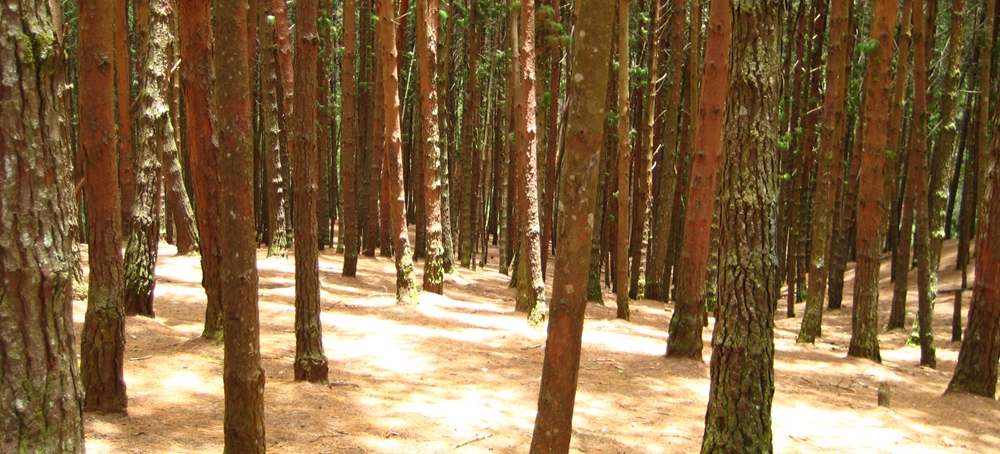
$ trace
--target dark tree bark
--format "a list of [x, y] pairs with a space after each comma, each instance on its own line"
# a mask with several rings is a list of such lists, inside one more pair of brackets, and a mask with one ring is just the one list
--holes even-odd
[[90, 281], [87, 293], [87, 307], [81, 342], [80, 374], [85, 395], [84, 410], [105, 413], [126, 413], [127, 399], [123, 368], [125, 342], [124, 321], [124, 267], [121, 249], [121, 211], [119, 203], [115, 119], [114, 22], [106, 19], [113, 14], [113, 4], [109, 2], [96, 2], [80, 9], [78, 42], [79, 74], [79, 110], [87, 113], [80, 116], [79, 142], [87, 164], [84, 185], [88, 225], [87, 236]]
[[[983, 205], [989, 209], [989, 213], [982, 213], [982, 224], [976, 246], [976, 276], [965, 337], [962, 343], [955, 372], [945, 393], [972, 393], [995, 399], [1000, 355], [1000, 202], [1000, 169], [994, 167], [991, 172], [989, 201]], [[992, 151], [984, 156], [992, 155], [992, 159], [1000, 158], [1000, 141], [994, 140]]]
[[459, 241], [459, 262], [463, 268], [474, 268], [474, 245], [478, 237], [478, 229], [476, 218], [478, 191], [475, 191], [478, 185], [474, 168], [482, 152], [477, 139], [479, 127], [482, 94], [478, 74], [479, 55], [482, 41], [477, 2], [470, 0], [468, 10], [468, 21], [466, 32], [468, 71], [467, 81], [464, 90], [466, 95], [463, 106], [461, 166], [462, 177]]
[[[71, 141], [66, 126], [71, 119], [66, 87], [69, 80], [61, 11], [50, 2], [25, 1], [5, 6], [0, 16], [0, 62], [0, 171], [5, 176], [0, 181], [0, 284], [0, 425], [4, 428], [0, 441], [0, 452], [84, 452], [81, 390], [73, 329], [73, 261], [77, 213], [74, 206]], [[103, 58], [111, 58], [110, 49]]]
[[135, 195], [134, 157], [132, 105], [132, 82], [128, 20], [127, 0], [115, 0], [114, 7], [114, 43], [117, 108], [117, 129], [120, 191], [122, 230], [123, 238], [129, 235], [124, 225], [131, 212], [131, 208]]
[[830, 8], [830, 25], [826, 79], [826, 88], [823, 107], [824, 115], [822, 124], [811, 236], [812, 246], [806, 307], [797, 341], [812, 343], [822, 335], [822, 313], [829, 271], [827, 265], [830, 261], [833, 227], [836, 219], [833, 215], [837, 185], [842, 181], [843, 157], [843, 134], [846, 112], [847, 88], [846, 71], [848, 51], [844, 43], [847, 32], [848, 1], [844, 0], [832, 0]]
[[261, 364], [259, 341], [258, 282], [255, 235], [252, 221], [253, 206], [251, 105], [252, 99], [247, 80], [249, 73], [246, 36], [247, 14], [245, 1], [215, 0], [213, 6], [214, 13], [213, 32], [214, 36], [227, 37], [216, 42], [213, 56], [217, 74], [215, 86], [218, 110], [219, 156], [219, 173], [221, 186], [221, 212], [220, 245], [224, 252], [220, 265], [220, 284], [224, 310], [224, 352], [226, 360], [223, 373], [225, 404], [224, 428], [225, 454], [265, 453], [264, 406], [264, 387], [265, 377]]
[[344, 219], [344, 262], [342, 276], [356, 277], [358, 256], [360, 249], [359, 215], [357, 203], [360, 197], [357, 190], [356, 175], [358, 148], [358, 134], [356, 94], [356, 45], [357, 34], [356, 21], [356, 0], [344, 0], [344, 48], [342, 60], [342, 103], [343, 117], [341, 139], [341, 177], [343, 189]]
[[219, 343], [223, 340], [223, 313], [219, 273], [222, 254], [220, 231], [222, 227], [220, 200], [221, 190], [218, 168], [217, 124], [215, 114], [215, 100], [212, 92], [215, 76], [213, 61], [213, 38], [210, 25], [210, 5], [206, 2], [183, 0], [179, 2], [179, 35], [181, 47], [181, 80], [185, 110], [186, 143], [191, 163], [192, 190], [195, 198], [195, 216], [201, 235], [201, 248], [202, 282], [207, 298], [205, 326], [201, 336]]
[[322, 343], [322, 324], [320, 320], [320, 287], [319, 283], [317, 206], [319, 173], [319, 162], [316, 135], [317, 103], [317, 59], [320, 39], [317, 35], [318, 0], [300, 0], [297, 4], [296, 44], [294, 58], [294, 102], [290, 142], [292, 160], [294, 209], [293, 214], [295, 273], [295, 313], [296, 357], [294, 367], [295, 380], [326, 383], [328, 375], [328, 366]]
[[438, 124], [437, 61], [437, 48], [438, 0], [417, 1], [417, 51], [418, 55], [423, 134], [423, 162], [424, 194], [426, 218], [426, 253], [423, 278], [423, 291], [443, 294], [443, 256], [441, 206], [441, 155]]
[[547, 311], [545, 300], [544, 283], [541, 274], [539, 209], [538, 211], [536, 132], [535, 65], [535, 8], [531, 2], [526, 2], [521, 5], [519, 57], [521, 88], [518, 100], [518, 112], [515, 116], [517, 127], [517, 164], [519, 180], [517, 187], [519, 194], [519, 224], [521, 228], [519, 267], [523, 267], [524, 279], [519, 280], [516, 305], [516, 309], [528, 313], [529, 323], [534, 326], [541, 324], [545, 319]]
[[[677, 272], [677, 290], [675, 308], [670, 322], [667, 356], [680, 357], [701, 360], [703, 347], [702, 334], [706, 309], [704, 297], [709, 251], [710, 232], [716, 194], [716, 183], [722, 152], [727, 103], [726, 83], [719, 83], [727, 80], [730, 49], [730, 15], [727, 0], [713, 0], [710, 6], [703, 79], [713, 81], [702, 85], [691, 174], [691, 179], [680, 260]], [[750, 16], [747, 20], [755, 20], [755, 16]]]
[[416, 304], [418, 291], [414, 278], [412, 254], [410, 249], [405, 217], [405, 194], [403, 182], [403, 171], [400, 114], [398, 65], [398, 52], [395, 46], [395, 28], [391, 25], [395, 17], [393, 0], [379, 0], [378, 8], [379, 20], [379, 51], [384, 92], [384, 102], [382, 106], [385, 120], [385, 164], [388, 176], [390, 220], [396, 271], [396, 299], [398, 304]]
[[627, 259], [631, 232], [630, 226], [631, 204], [632, 195], [629, 174], [631, 160], [629, 86], [629, 0], [618, 0], [618, 50], [618, 116], [617, 179], [617, 198], [615, 218], [617, 236], [615, 240], [616, 262], [614, 266], [614, 275], [616, 291], [617, 318], [630, 320], [629, 296], [628, 292], [630, 267]]
[[856, 277], [852, 318], [852, 335], [848, 356], [864, 358], [881, 363], [877, 334], [879, 329], [878, 318], [879, 288], [878, 278], [882, 248], [886, 232], [889, 198], [885, 193], [885, 183], [886, 173], [891, 171], [886, 154], [891, 81], [891, 63], [894, 49], [893, 36], [895, 30], [897, 2], [888, 0], [875, 0], [872, 5], [873, 15], [869, 39], [878, 42], [869, 54], [867, 72], [863, 86], [862, 124], [861, 129], [861, 170], [858, 196]]
[[331, 79], [330, 75], [333, 46], [331, 42], [331, 13], [330, 0], [321, 0], [318, 6], [317, 19], [317, 39], [319, 43], [316, 76], [316, 136], [318, 179], [316, 191], [317, 243], [319, 250], [324, 250], [326, 246], [332, 245], [331, 228], [331, 211], [336, 210], [331, 205], [330, 191], [333, 165], [332, 129], [333, 115]]
[[136, 194], [131, 215], [128, 241], [125, 253], [125, 309], [127, 315], [154, 316], [153, 301], [153, 292], [155, 285], [155, 266], [158, 250], [160, 219], [159, 215], [161, 174], [161, 161], [167, 141], [173, 140], [167, 101], [168, 52], [173, 40], [173, 34], [169, 27], [170, 0], [152, 0], [149, 5], [149, 36], [146, 40], [144, 71], [141, 75], [139, 96], [138, 147], [136, 151]]
[[[778, 116], [780, 55], [779, 51], [778, 1], [732, 2], [732, 42], [741, 44], [733, 47], [729, 59], [729, 85], [725, 114], [724, 158], [720, 178], [720, 233], [719, 296], [710, 371], [711, 383], [702, 453], [731, 452], [772, 452], [771, 403], [774, 391], [774, 372], [773, 311], [777, 296], [773, 282], [779, 279], [775, 252], [778, 182], [777, 120]], [[718, 2], [713, 0], [711, 7], [713, 16]], [[729, 30], [728, 21], [723, 21], [722, 30]]]
[[285, 214], [286, 195], [284, 191], [283, 166], [281, 160], [281, 145], [280, 112], [278, 102], [278, 72], [276, 56], [277, 50], [275, 42], [275, 28], [267, 19], [271, 12], [271, 8], [266, 2], [261, 9], [259, 21], [260, 59], [261, 122], [264, 129], [263, 133], [264, 177], [267, 189], [268, 246], [267, 256], [285, 256], [289, 247]]
[[613, 14], [600, 14], [614, 7], [613, 0], [576, 0], [577, 16], [572, 54], [572, 73], [567, 86], [568, 124], [559, 194], [559, 228], [556, 234], [560, 252], [556, 257], [553, 281], [553, 307], [550, 316], [536, 420], [530, 453], [568, 452], [571, 439], [573, 413], [578, 376], [589, 269], [587, 265], [591, 252], [591, 237], [593, 233], [596, 186], [601, 167], [593, 164], [599, 159], [604, 129], [608, 72], [613, 24]]

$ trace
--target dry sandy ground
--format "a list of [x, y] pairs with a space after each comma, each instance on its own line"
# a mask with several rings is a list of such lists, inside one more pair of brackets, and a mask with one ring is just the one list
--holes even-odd
[[[494, 266], [447, 276], [445, 296], [423, 295], [415, 308], [394, 305], [394, 268], [390, 258], [362, 258], [357, 279], [340, 277], [342, 257], [328, 250], [320, 258], [325, 351], [330, 361], [330, 386], [293, 382], [294, 261], [290, 258], [267, 258], [259, 251], [262, 362], [267, 375], [265, 412], [268, 450], [274, 453], [426, 453], [527, 452], [533, 427], [545, 332], [528, 327], [522, 314], [513, 312], [513, 292]], [[823, 338], [814, 346], [794, 343], [801, 319], [786, 319], [781, 309], [777, 322], [773, 432], [776, 453], [1000, 452], [1000, 405], [995, 400], [972, 396], [941, 396], [955, 366], [959, 344], [950, 341], [951, 295], [939, 297], [936, 325], [939, 369], [918, 368], [919, 349], [905, 346], [905, 332], [881, 333], [883, 364], [845, 358], [849, 340], [851, 305], [824, 314]], [[156, 318], [128, 318], [125, 373], [130, 401], [128, 417], [86, 414], [86, 449], [91, 453], [222, 452], [222, 347], [199, 339], [205, 301], [198, 256], [175, 256], [173, 247], [163, 244], [157, 267]], [[672, 305], [646, 300], [633, 302], [632, 322], [616, 321], [614, 307], [588, 306], [571, 452], [600, 453], [666, 453], [699, 451], [708, 390], [711, 329], [706, 328], [704, 362], [663, 358]], [[954, 244], [945, 252], [941, 289], [958, 287], [958, 275], [952, 271]], [[880, 379], [892, 383], [892, 408], [876, 406], [876, 389]], [[887, 319], [889, 295], [888, 261], [883, 262], [882, 320]], [[915, 270], [911, 273], [910, 316], [916, 311]], [[82, 325], [85, 303], [75, 302], [77, 329]], [[972, 291], [965, 291], [966, 307]]]

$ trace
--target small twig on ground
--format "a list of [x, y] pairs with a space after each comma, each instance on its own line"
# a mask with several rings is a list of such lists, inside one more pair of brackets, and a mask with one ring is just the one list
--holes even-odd
[[491, 433], [484, 433], [486, 434], [478, 435], [473, 438], [455, 445], [454, 444], [453, 449], [457, 449], [464, 446], [486, 439], [494, 435]]
[[538, 345], [526, 347], [523, 347], [522, 350], [526, 350], [540, 348], [544, 345], [540, 344]]
[[153, 357], [153, 355], [150, 355], [146, 356], [133, 358], [129, 358], [130, 361], [139, 361], [149, 359]]
[[342, 386], [349, 387], [353, 387], [360, 388], [362, 387], [358, 384], [350, 382], [340, 381], [333, 381], [335, 382], [330, 382], [328, 383], [328, 387]]

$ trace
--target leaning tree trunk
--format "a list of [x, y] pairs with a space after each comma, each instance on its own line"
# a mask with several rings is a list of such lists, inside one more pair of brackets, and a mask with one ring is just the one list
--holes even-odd
[[73, 328], [73, 257], [76, 228], [70, 138], [66, 126], [71, 118], [66, 90], [68, 79], [61, 12], [49, 2], [20, 1], [21, 12], [7, 4], [0, 16], [0, 26], [5, 32], [0, 35], [0, 90], [4, 98], [0, 106], [0, 187], [0, 303], [0, 422], [5, 434], [0, 439], [0, 452], [84, 452], [81, 394]]
[[670, 322], [667, 355], [701, 360], [703, 347], [702, 334], [706, 311], [704, 295], [709, 253], [710, 233], [716, 193], [716, 182], [722, 154], [725, 116], [728, 102], [726, 84], [721, 82], [728, 80], [730, 36], [728, 5], [721, 3], [728, 0], [714, 0], [710, 6], [709, 31], [706, 42], [703, 80], [713, 82], [702, 84], [698, 114], [695, 144], [681, 256], [677, 273], [677, 291], [675, 308]]
[[275, 28], [267, 19], [272, 9], [265, 3], [261, 9], [259, 18], [260, 60], [261, 121], [263, 129], [263, 148], [265, 180], [267, 191], [268, 246], [267, 256], [285, 256], [289, 247], [285, 214], [286, 195], [284, 191], [285, 186], [281, 158], [280, 113], [278, 102], [278, 77], [275, 38]]
[[613, 14], [600, 14], [613, 8], [613, 0], [576, 0], [578, 17], [573, 37], [576, 44], [571, 53], [574, 77], [567, 84], [567, 133], [560, 184], [559, 217], [566, 221], [560, 223], [556, 236], [560, 251], [556, 258], [553, 280], [552, 309], [545, 352], [535, 425], [530, 453], [568, 452], [571, 439], [573, 413], [576, 394], [589, 273], [588, 260], [591, 254], [591, 238], [595, 223], [577, 222], [591, 217], [595, 209], [597, 180], [602, 168], [595, 164], [600, 159], [604, 128], [613, 24]]
[[225, 454], [249, 454], [265, 452], [264, 405], [264, 372], [261, 365], [259, 338], [258, 281], [253, 211], [251, 94], [249, 88], [248, 46], [246, 40], [247, 14], [245, 2], [218, 0], [214, 5], [213, 35], [227, 38], [215, 42], [213, 61], [218, 71], [215, 86], [218, 109], [220, 198], [221, 214], [220, 245], [224, 252], [220, 265], [220, 282], [224, 311], [224, 350], [225, 358], [223, 374], [225, 407], [224, 424]]
[[869, 37], [878, 43], [869, 55], [867, 72], [864, 82], [864, 97], [862, 109], [861, 146], [861, 171], [857, 206], [856, 277], [852, 318], [852, 335], [848, 356], [864, 358], [881, 363], [877, 334], [880, 328], [878, 324], [879, 285], [878, 278], [882, 247], [886, 233], [889, 197], [885, 193], [885, 174], [891, 170], [886, 155], [887, 146], [888, 110], [890, 100], [891, 70], [897, 3], [889, 0], [874, 0], [873, 5], [873, 16]]
[[79, 48], [79, 107], [81, 112], [79, 137], [81, 150], [87, 163], [84, 185], [88, 225], [87, 236], [90, 281], [87, 293], [87, 307], [81, 339], [80, 371], [85, 394], [84, 410], [105, 413], [126, 413], [127, 399], [123, 370], [125, 342], [124, 319], [124, 269], [121, 247], [121, 210], [119, 202], [114, 100], [115, 88], [113, 57], [113, 22], [106, 19], [113, 14], [113, 3], [97, 2], [92, 7], [80, 9]]
[[322, 342], [322, 324], [320, 320], [320, 293], [318, 251], [317, 193], [319, 177], [319, 162], [316, 136], [317, 58], [319, 43], [317, 35], [318, 0], [300, 0], [297, 5], [296, 44], [294, 58], [294, 104], [293, 108], [290, 147], [293, 163], [293, 215], [295, 271], [295, 316], [296, 356], [294, 368], [295, 380], [326, 383], [328, 375], [328, 365]]

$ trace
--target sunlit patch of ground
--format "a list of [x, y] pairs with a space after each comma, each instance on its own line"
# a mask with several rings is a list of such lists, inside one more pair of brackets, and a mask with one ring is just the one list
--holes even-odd
[[[283, 453], [355, 453], [526, 452], [533, 429], [545, 332], [526, 325], [524, 315], [513, 311], [514, 292], [493, 266], [446, 276], [445, 295], [423, 294], [418, 306], [396, 307], [392, 259], [361, 257], [357, 279], [340, 277], [341, 257], [328, 250], [320, 255], [323, 343], [330, 363], [330, 386], [293, 382], [294, 334], [294, 258], [266, 257], [261, 249], [258, 262], [260, 274], [261, 349], [266, 376], [265, 411], [269, 452]], [[883, 364], [845, 358], [850, 335], [850, 281], [844, 308], [824, 313], [824, 335], [814, 346], [794, 343], [801, 318], [785, 319], [783, 306], [776, 322], [776, 391], [773, 406], [774, 449], [783, 453], [852, 453], [997, 452], [1000, 448], [1000, 405], [994, 400], [970, 396], [941, 396], [957, 360], [958, 343], [950, 341], [951, 295], [941, 295], [936, 311], [939, 370], [918, 367], [919, 349], [905, 346], [906, 332], [881, 333]], [[172, 246], [161, 245], [154, 318], [128, 319], [125, 373], [130, 400], [128, 416], [86, 415], [87, 451], [93, 453], [214, 453], [222, 451], [222, 347], [200, 339], [205, 303], [198, 256], [176, 257]], [[697, 452], [700, 446], [708, 391], [711, 326], [704, 332], [706, 362], [669, 360], [663, 357], [672, 305], [646, 300], [632, 302], [632, 322], [616, 321], [614, 307], [588, 305], [571, 451], [595, 453], [662, 453]], [[955, 245], [947, 243], [940, 288], [957, 288], [961, 277], [951, 269]], [[876, 391], [880, 381], [892, 384], [892, 407], [876, 407]], [[886, 320], [891, 292], [887, 260], [883, 262], [882, 321]], [[915, 271], [910, 273], [910, 312], [915, 312]], [[85, 302], [75, 302], [77, 329], [82, 325]]]

